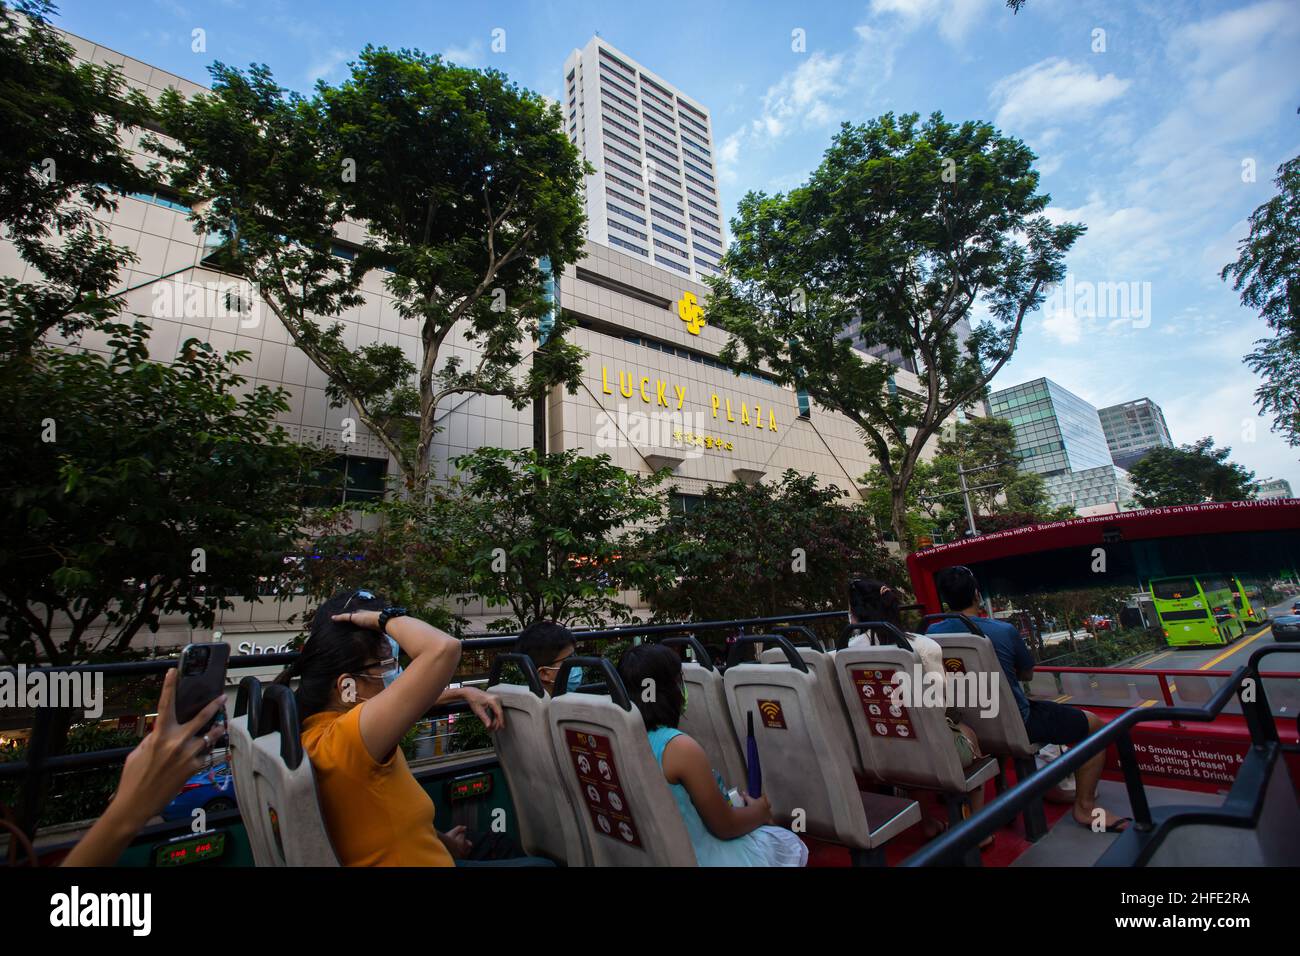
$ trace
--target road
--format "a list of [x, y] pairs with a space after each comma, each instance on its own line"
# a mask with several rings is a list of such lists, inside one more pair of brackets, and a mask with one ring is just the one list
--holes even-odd
[[[1259, 648], [1275, 643], [1270, 625], [1253, 630], [1226, 647], [1166, 649], [1146, 655], [1125, 666], [1147, 669], [1217, 670], [1230, 671], [1246, 663], [1253, 652]], [[1267, 671], [1300, 671], [1300, 642], [1291, 644], [1297, 649], [1295, 653], [1276, 654], [1267, 659]], [[1293, 598], [1269, 608], [1270, 619], [1289, 613]]]

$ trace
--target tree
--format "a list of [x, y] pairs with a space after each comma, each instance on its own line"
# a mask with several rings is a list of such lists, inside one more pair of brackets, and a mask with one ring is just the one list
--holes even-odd
[[[549, 309], [541, 260], [546, 257], [555, 271], [580, 257], [584, 221], [580, 193], [586, 167], [565, 134], [559, 107], [513, 84], [498, 71], [462, 69], [421, 53], [366, 47], [345, 82], [334, 88], [321, 83], [310, 99], [286, 91], [259, 65], [245, 73], [216, 63], [212, 92], [187, 101], [171, 90], [159, 104], [165, 130], [180, 146], [151, 145], [166, 162], [172, 183], [200, 201], [192, 218], [210, 232], [227, 236], [226, 267], [247, 277], [301, 350], [329, 377], [328, 395], [337, 407], [349, 402], [396, 460], [409, 487], [423, 486], [430, 475], [438, 408], [454, 393], [503, 395], [519, 408], [560, 382], [576, 393], [583, 353], [562, 340], [569, 320], [557, 315], [550, 343], [532, 354], [530, 369], [521, 374], [526, 339], [539, 339], [539, 323]], [[362, 279], [380, 274], [401, 319], [413, 322], [421, 343], [417, 363], [395, 346], [370, 343], [349, 349], [341, 323], [318, 322], [358, 304]], [[336, 255], [335, 227], [346, 219], [365, 224], [368, 239], [349, 261]], [[478, 357], [469, 367], [448, 346], [448, 338], [458, 325]]]
[[[918, 461], [908, 493], [907, 539], [902, 543], [909, 547], [923, 531], [950, 540], [970, 533], [958, 468], [968, 471], [967, 480], [977, 531], [981, 534], [1073, 516], [1073, 508], [1053, 506], [1041, 475], [1018, 471], [1014, 428], [1008, 420], [982, 416], [960, 421], [950, 420], [942, 430], [935, 457], [930, 462]], [[877, 465], [864, 477], [865, 495], [882, 529], [890, 526], [891, 482]]]
[[5, 321], [0, 330], [5, 355], [26, 354], [53, 328], [70, 338], [119, 311], [108, 295], [120, 268], [134, 257], [125, 249], [108, 242], [93, 216], [116, 208], [114, 193], [138, 188], [146, 179], [120, 144], [127, 130], [150, 112], [143, 94], [126, 91], [121, 72], [111, 67], [73, 63], [74, 50], [47, 21], [54, 8], [45, 0], [23, 0], [15, 4], [0, 2], [0, 142], [0, 223], [21, 258], [42, 273], [43, 283], [22, 285], [13, 276], [0, 278], [0, 306], [10, 318], [21, 311], [23, 322]]
[[1047, 619], [1054, 621], [1056, 627], [1067, 632], [1067, 639], [1072, 651], [1077, 653], [1078, 647], [1075, 641], [1075, 631], [1086, 630], [1085, 623], [1090, 615], [1108, 615], [1117, 621], [1120, 610], [1126, 606], [1133, 589], [1121, 586], [1110, 585], [1091, 588], [1059, 590], [1028, 595], [1016, 598], [1016, 602], [1035, 614], [1040, 627], [1046, 630], [1044, 624]]
[[884, 550], [865, 506], [842, 504], [843, 492], [834, 487], [818, 487], [816, 477], [788, 470], [779, 481], [748, 486], [738, 482], [708, 488], [700, 505], [687, 514], [675, 513], [651, 538], [650, 544], [677, 569], [672, 579], [659, 579], [643, 592], [657, 616], [669, 619], [726, 619], [765, 616], [802, 611], [839, 610], [847, 606], [847, 582], [857, 575], [874, 576], [900, 584], [906, 577]]
[[451, 512], [446, 521], [457, 544], [447, 558], [462, 575], [457, 591], [478, 596], [492, 605], [508, 605], [512, 615], [489, 624], [493, 629], [519, 628], [538, 620], [591, 625], [631, 618], [631, 608], [618, 598], [619, 592], [645, 586], [671, 569], [642, 543], [645, 532], [659, 522], [667, 504], [660, 486], [665, 473], [642, 478], [613, 465], [608, 455], [586, 457], [570, 451], [539, 455], [535, 451], [482, 448], [452, 462], [460, 472], [443, 502]]
[[194, 626], [211, 626], [217, 607], [230, 607], [228, 595], [257, 599], [259, 577], [278, 573], [285, 553], [296, 548], [302, 473], [311, 464], [304, 449], [291, 443], [274, 418], [289, 407], [283, 390], [252, 388], [232, 369], [247, 353], [215, 354], [209, 346], [190, 339], [173, 365], [149, 361], [145, 326], [109, 325], [109, 355], [40, 346], [27, 359], [6, 361], [0, 391], [0, 494], [9, 505], [0, 515], [0, 644], [6, 660], [64, 663], [121, 655], [144, 626], [156, 631], [162, 614], [184, 614]]
[[[21, 258], [38, 271], [37, 281], [0, 278], [0, 492], [8, 505], [0, 515], [0, 650], [7, 660], [63, 663], [123, 654], [142, 627], [156, 628], [162, 614], [184, 613], [193, 625], [209, 625], [230, 593], [256, 598], [259, 574], [276, 570], [278, 554], [294, 546], [300, 480], [310, 461], [273, 421], [287, 406], [283, 392], [252, 388], [233, 369], [247, 354], [218, 355], [191, 339], [173, 365], [148, 360], [148, 327], [119, 321], [118, 271], [133, 255], [108, 241], [95, 217], [114, 208], [114, 196], [146, 181], [121, 144], [149, 111], [144, 97], [124, 92], [122, 75], [111, 68], [72, 64], [73, 50], [48, 24], [49, 3], [0, 4], [0, 130], [6, 145], [0, 164], [0, 222]], [[75, 340], [92, 331], [106, 340], [106, 353], [54, 347], [47, 340], [53, 330]]]
[[1159, 448], [1152, 451], [1129, 470], [1135, 486], [1135, 498], [1142, 507], [1149, 508], [1217, 501], [1247, 500], [1253, 496], [1257, 488], [1254, 473], [1229, 460], [1231, 449], [1227, 447], [1215, 448], [1213, 437], [1205, 437], [1192, 444], [1174, 448]]
[[1256, 341], [1256, 350], [1245, 357], [1246, 366], [1264, 379], [1254, 394], [1261, 412], [1273, 415], [1273, 430], [1280, 432], [1291, 446], [1300, 446], [1300, 250], [1300, 155], [1281, 165], [1274, 181], [1279, 192], [1251, 214], [1249, 235], [1239, 243], [1239, 257], [1221, 271], [1221, 279], [1233, 278], [1233, 290], [1239, 292], [1242, 304], [1259, 312], [1277, 335]]
[[[1051, 198], [1038, 192], [1033, 153], [1022, 143], [981, 122], [949, 123], [937, 112], [921, 125], [916, 114], [883, 116], [862, 126], [844, 125], [809, 182], [787, 194], [748, 193], [741, 202], [722, 276], [710, 280], [709, 318], [732, 334], [723, 357], [751, 369], [760, 367], [859, 425], [891, 490], [891, 527], [900, 542], [906, 538], [907, 490], [924, 449], [950, 416], [975, 402], [1015, 350], [1026, 316], [1044, 301], [1046, 287], [1064, 276], [1064, 255], [1084, 230], [1076, 224], [1053, 225], [1043, 213]], [[893, 364], [869, 359], [851, 348], [844, 330], [857, 319], [866, 340], [900, 350], [918, 361], [921, 394], [897, 385]], [[962, 345], [958, 328], [979, 301], [989, 313]]]

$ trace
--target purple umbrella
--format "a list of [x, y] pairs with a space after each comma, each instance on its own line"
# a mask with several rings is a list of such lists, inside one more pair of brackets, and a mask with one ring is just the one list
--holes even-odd
[[762, 795], [762, 775], [757, 745], [754, 730], [753, 714], [751, 710], [747, 715], [747, 735], [746, 756], [748, 768], [748, 790], [751, 798], [756, 798]]

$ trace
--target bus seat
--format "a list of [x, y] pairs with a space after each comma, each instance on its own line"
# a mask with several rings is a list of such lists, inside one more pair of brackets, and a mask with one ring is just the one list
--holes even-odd
[[[681, 813], [652, 751], [640, 712], [633, 706], [611, 662], [601, 657], [570, 656], [561, 665], [554, 684], [558, 693], [549, 701], [549, 720], [555, 756], [569, 798], [579, 810], [578, 819], [585, 836], [593, 866], [695, 866], [697, 861]], [[603, 673], [607, 695], [565, 691], [569, 671], [574, 665]]]
[[955, 673], [987, 673], [995, 677], [998, 696], [996, 716], [985, 716], [978, 706], [964, 706], [959, 708], [961, 720], [975, 730], [983, 752], [1018, 759], [1032, 758], [1039, 751], [1039, 745], [1030, 742], [1013, 692], [990, 641], [986, 637], [969, 634], [931, 634], [943, 651], [945, 670]]
[[[943, 633], [929, 635], [938, 642], [943, 652], [945, 670], [955, 673], [985, 673], [993, 675], [999, 695], [996, 715], [985, 716], [979, 707], [965, 706], [958, 708], [961, 720], [974, 730], [982, 752], [993, 755], [1000, 761], [1010, 759], [1015, 768], [1017, 780], [1022, 780], [1037, 770], [1035, 757], [1041, 746], [1030, 742], [1011, 686], [990, 641], [982, 635], [959, 633]], [[1026, 839], [1035, 842], [1047, 833], [1047, 827], [1044, 804], [1040, 797], [1027, 803], [1023, 818]], [[994, 785], [1001, 791], [1003, 783], [1001, 774]], [[1053, 698], [1056, 687], [1054, 680], [1052, 684]]]
[[291, 690], [283, 685], [272, 684], [262, 689], [263, 706], [259, 716], [259, 735], [252, 740], [252, 776], [255, 793], [253, 803], [243, 811], [244, 819], [257, 814], [263, 823], [270, 866], [339, 866], [322, 816], [312, 767], [303, 749], [295, 699]]
[[722, 676], [714, 667], [710, 655], [696, 637], [665, 638], [659, 642], [668, 646], [689, 646], [694, 653], [695, 661], [683, 661], [682, 672], [690, 703], [689, 707], [682, 713], [679, 729], [697, 741], [708, 757], [714, 769], [721, 774], [728, 786], [742, 786], [746, 778], [746, 766], [740, 744], [732, 724]]
[[[833, 660], [835, 651], [823, 652], [808, 646], [796, 645], [795, 649], [814, 675], [819, 698], [823, 711], [823, 719], [827, 726], [841, 728], [832, 732], [837, 737], [847, 742], [851, 741], [850, 717], [839, 691]], [[765, 649], [760, 656], [760, 663], [784, 665], [788, 663], [783, 650], [779, 647]], [[850, 744], [847, 749], [855, 774], [872, 779], [876, 777], [863, 766], [859, 751]]]
[[785, 655], [788, 666], [755, 663], [730, 665], [723, 677], [737, 737], [747, 733], [748, 714], [752, 713], [763, 778], [763, 786], [778, 822], [801, 821], [807, 835], [849, 847], [854, 862], [883, 862], [882, 845], [922, 819], [919, 806], [914, 800], [860, 791], [855, 774], [848, 728], [828, 720], [823, 694], [810, 667], [786, 638], [768, 635], [741, 637], [740, 641], [776, 642]]
[[270, 844], [270, 835], [266, 832], [264, 817], [253, 809], [257, 806], [256, 789], [253, 772], [253, 739], [258, 735], [260, 714], [262, 707], [262, 684], [256, 676], [246, 676], [238, 685], [234, 714], [227, 722], [228, 756], [235, 789], [235, 794], [256, 866], [270, 866], [273, 862]]
[[890, 679], [899, 670], [911, 675], [921, 673], [920, 659], [913, 651], [894, 646], [860, 646], [839, 651], [834, 659], [841, 692], [850, 710], [855, 743], [864, 760], [884, 781], [898, 786], [917, 787], [963, 797], [997, 775], [999, 766], [991, 756], [977, 761], [969, 768], [962, 768], [943, 706], [924, 706], [920, 703], [894, 705], [889, 698], [894, 689]]
[[[563, 782], [552, 744], [548, 713], [550, 700], [542, 687], [534, 662], [528, 656], [514, 653], [499, 653], [494, 660], [488, 683], [489, 690], [499, 698], [505, 717], [504, 726], [493, 734], [495, 747], [511, 796], [523, 848], [529, 855], [546, 857], [571, 866], [587, 865], [588, 854], [576, 814]], [[502, 664], [513, 663], [525, 674], [526, 685], [500, 684]]]

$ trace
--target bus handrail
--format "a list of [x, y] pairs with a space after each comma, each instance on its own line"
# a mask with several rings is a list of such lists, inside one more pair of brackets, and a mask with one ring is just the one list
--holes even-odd
[[1130, 732], [1134, 726], [1160, 720], [1210, 722], [1217, 718], [1232, 697], [1239, 695], [1246, 677], [1256, 678], [1252, 700], [1241, 699], [1253, 747], [1277, 742], [1276, 726], [1271, 717], [1264, 721], [1259, 715], [1269, 713], [1257, 661], [1272, 653], [1294, 651], [1285, 645], [1272, 645], [1256, 650], [1248, 663], [1237, 668], [1203, 706], [1139, 707], [1129, 709], [1052, 762], [1005, 791], [967, 821], [947, 831], [902, 862], [908, 867], [958, 864], [968, 850], [1019, 815], [1030, 800], [1040, 798], [1099, 752], [1104, 752], [1113, 742], [1117, 747], [1133, 814], [1133, 827], [1146, 832], [1154, 827]]

